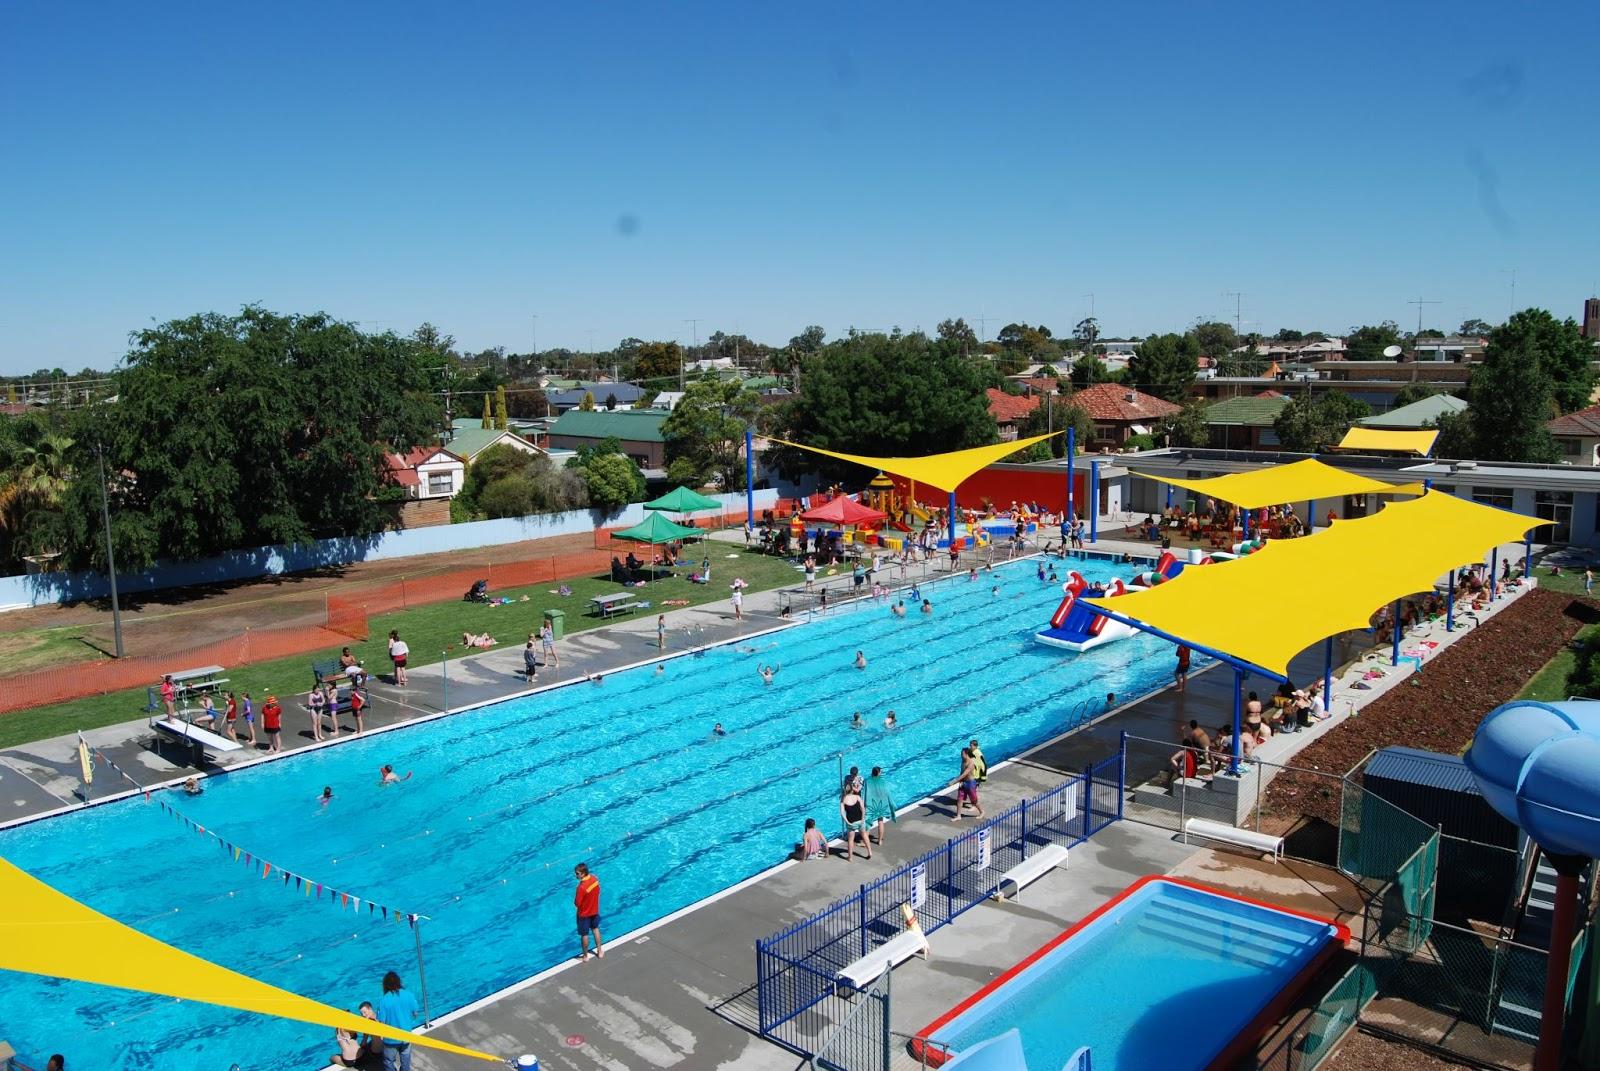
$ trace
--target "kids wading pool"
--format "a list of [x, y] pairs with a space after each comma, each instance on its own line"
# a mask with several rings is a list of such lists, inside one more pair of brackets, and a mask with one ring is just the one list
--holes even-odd
[[1232, 1065], [1349, 936], [1348, 929], [1331, 921], [1250, 901], [1180, 879], [1149, 877], [1140, 880], [929, 1025], [911, 1045], [932, 1067], [979, 1042], [1018, 1028], [1030, 1070], [1055, 1071], [1083, 1046], [1089, 1047], [1095, 1071], [1192, 1071]]

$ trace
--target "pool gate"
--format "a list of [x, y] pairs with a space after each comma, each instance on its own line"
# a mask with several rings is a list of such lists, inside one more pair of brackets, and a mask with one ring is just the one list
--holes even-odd
[[[904, 930], [902, 908], [908, 904], [924, 934], [931, 934], [997, 893], [1001, 876], [1043, 845], [1076, 846], [1121, 817], [1124, 794], [1123, 757], [1120, 752], [1096, 762], [1044, 794], [1027, 799], [878, 878], [812, 916], [756, 943], [758, 1033], [804, 1056], [816, 1056], [825, 1048], [837, 1055], [842, 1045], [860, 1057], [860, 1046], [834, 1038], [839, 1030], [861, 1031], [860, 1021], [850, 1015], [872, 989], [859, 990], [837, 979], [838, 972]], [[884, 1063], [834, 1064], [838, 1071], [878, 1071]], [[887, 1032], [887, 991], [885, 987], [883, 1029]]]

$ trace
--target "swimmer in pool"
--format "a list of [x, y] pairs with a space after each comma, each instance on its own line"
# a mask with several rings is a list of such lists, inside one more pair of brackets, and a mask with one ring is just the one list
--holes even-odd
[[903, 618], [906, 614], [906, 608], [903, 600], [896, 602], [892, 609], [892, 612], [895, 616]]
[[658, 663], [655, 667], [654, 674], [659, 676], [664, 674], [664, 664]]
[[380, 775], [380, 785], [398, 784], [411, 778], [413, 772], [408, 772], [403, 778], [396, 774], [392, 766], [386, 764], [381, 768]]
[[857, 730], [864, 729], [865, 725], [860, 712], [858, 711], [853, 714], [850, 727]]
[[930, 615], [934, 612], [930, 601], [925, 599], [922, 603], [921, 610], [922, 614]]
[[895, 711], [891, 710], [886, 715], [883, 725], [886, 730], [893, 730], [897, 728], [897, 723]]
[[860, 669], [865, 669], [868, 664], [863, 652], [858, 650], [855, 657], [854, 664], [855, 668]]
[[182, 785], [187, 796], [198, 796], [203, 794], [203, 790], [196, 777], [188, 777]]
[[764, 665], [759, 668], [759, 672], [765, 684], [770, 686], [773, 682], [775, 676], [781, 666], [777, 665], [769, 666]]
[[325, 786], [321, 794], [318, 798], [320, 803], [325, 806], [335, 797], [331, 786]]
[[726, 731], [719, 721], [714, 726], [712, 733], [713, 737], [723, 737], [727, 735]]

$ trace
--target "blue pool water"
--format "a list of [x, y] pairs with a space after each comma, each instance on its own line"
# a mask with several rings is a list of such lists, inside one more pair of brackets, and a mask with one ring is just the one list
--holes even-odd
[[[603, 881], [604, 931], [616, 937], [780, 862], [798, 839], [807, 815], [835, 828], [838, 767], [883, 765], [902, 805], [950, 783], [965, 739], [980, 736], [992, 764], [1062, 731], [1064, 712], [1108, 691], [1132, 697], [1166, 682], [1172, 667], [1171, 647], [1139, 636], [1075, 658], [1032, 642], [1059, 600], [1059, 588], [1036, 581], [1032, 563], [1022, 561], [972, 583], [961, 577], [928, 588], [936, 613], [895, 619], [883, 605], [848, 610], [757, 641], [754, 655], [726, 647], [648, 667], [546, 692], [209, 779], [204, 797], [166, 799], [208, 829], [283, 868], [432, 919], [421, 927], [433, 1014], [468, 1003], [575, 954], [571, 865], [586, 860]], [[416, 953], [408, 927], [341, 911], [255, 875], [154, 806], [136, 798], [0, 832], [0, 854], [66, 893], [163, 940], [300, 993], [346, 1007], [377, 996], [383, 971], [396, 968], [415, 991]], [[246, 1068], [305, 1066], [332, 1051], [326, 1030], [117, 991], [0, 973], [0, 1034], [26, 1052], [65, 1051], [72, 1067], [209, 1071], [236, 1061]], [[376, 772], [384, 762], [415, 775], [403, 785], [380, 789]], [[1090, 578], [1129, 573], [1132, 567], [1077, 562]], [[782, 666], [770, 688], [756, 674], [761, 662]], [[900, 715], [898, 732], [877, 728], [890, 707]], [[873, 727], [853, 732], [846, 723], [859, 709]], [[337, 795], [325, 808], [315, 799], [325, 784]], [[870, 659], [866, 671], [852, 668], [857, 648]], [[729, 735], [710, 737], [718, 720]]]
[[1030, 1069], [1060, 1069], [1080, 1046], [1089, 1046], [1095, 1071], [1197, 1071], [1207, 1066], [1326, 945], [1334, 930], [1327, 924], [1166, 881], [1151, 881], [931, 1034], [931, 1039], [956, 1051], [1018, 1027]]

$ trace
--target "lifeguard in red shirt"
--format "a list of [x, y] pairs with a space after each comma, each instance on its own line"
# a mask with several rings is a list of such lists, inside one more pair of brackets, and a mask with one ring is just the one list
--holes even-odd
[[581, 945], [580, 961], [589, 958], [589, 934], [594, 934], [595, 955], [600, 958], [604, 956], [600, 926], [600, 895], [601, 887], [599, 879], [590, 873], [585, 863], [575, 865], [574, 873], [578, 880], [574, 898], [577, 918], [577, 929]]

